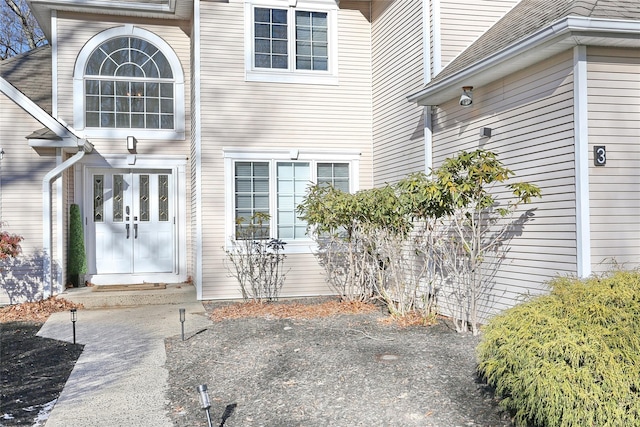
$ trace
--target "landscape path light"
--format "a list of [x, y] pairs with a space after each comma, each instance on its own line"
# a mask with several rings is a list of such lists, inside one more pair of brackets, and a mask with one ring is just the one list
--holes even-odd
[[70, 311], [71, 320], [73, 329], [73, 344], [76, 344], [76, 324], [75, 326], [77, 319], [77, 310], [76, 308], [72, 308]]
[[212, 423], [210, 414], [209, 410], [211, 406], [210, 400], [207, 391], [207, 384], [203, 384], [196, 387], [200, 395], [200, 399], [201, 407], [205, 412], [207, 417], [208, 425], [210, 427], [212, 427]]
[[181, 331], [182, 341], [184, 341], [184, 330], [185, 314], [185, 310], [184, 308], [180, 308], [179, 311], [181, 326]]

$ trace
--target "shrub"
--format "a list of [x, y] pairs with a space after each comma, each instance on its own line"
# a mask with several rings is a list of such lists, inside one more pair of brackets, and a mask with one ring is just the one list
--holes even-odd
[[243, 218], [238, 218], [236, 226], [236, 234], [232, 248], [226, 251], [228, 263], [224, 263], [231, 276], [238, 280], [244, 300], [263, 301], [273, 301], [277, 300], [285, 279], [286, 273], [283, 264], [286, 257], [283, 252], [285, 243], [280, 240], [268, 237], [269, 214], [257, 212], [248, 221]]
[[[11, 258], [18, 256], [21, 252], [20, 242], [24, 239], [21, 236], [9, 233], [5, 231], [0, 231], [0, 260]], [[0, 226], [2, 225], [0, 222]]]
[[70, 207], [68, 254], [68, 262], [67, 267], [70, 280], [75, 288], [81, 285], [80, 275], [87, 273], [87, 266], [82, 219], [79, 206], [73, 203]]
[[479, 373], [496, 391], [502, 399], [501, 406], [515, 414], [516, 424], [553, 427], [560, 426], [640, 426], [640, 271], [628, 272], [618, 271], [602, 277], [596, 277], [583, 281], [567, 278], [558, 278], [551, 282], [551, 294], [537, 298], [508, 310], [492, 319], [485, 328], [484, 336], [478, 347]]

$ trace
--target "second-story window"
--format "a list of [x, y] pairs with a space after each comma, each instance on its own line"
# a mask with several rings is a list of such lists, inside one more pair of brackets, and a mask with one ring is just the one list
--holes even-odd
[[328, 41], [327, 12], [295, 11], [295, 25], [294, 37], [289, 41], [288, 11], [284, 9], [272, 9], [255, 7], [254, 12], [254, 59], [256, 68], [288, 69], [292, 67], [297, 70], [309, 70], [328, 71]]
[[160, 50], [148, 41], [135, 37], [116, 37], [103, 43], [92, 52], [86, 64], [84, 78], [85, 102], [85, 123], [87, 128], [107, 128], [160, 129], [171, 130], [175, 129], [174, 116], [175, 101], [173, 72], [168, 60]]
[[248, 81], [267, 81], [330, 84], [337, 84], [337, 48], [335, 44], [337, 37], [336, 14], [335, 1], [325, 3], [326, 10], [321, 9], [322, 2], [316, 2], [312, 5], [298, 2], [296, 7], [282, 7], [280, 1], [278, 7], [270, 7], [267, 0], [247, 0], [247, 17], [246, 46], [248, 47], [246, 68]]

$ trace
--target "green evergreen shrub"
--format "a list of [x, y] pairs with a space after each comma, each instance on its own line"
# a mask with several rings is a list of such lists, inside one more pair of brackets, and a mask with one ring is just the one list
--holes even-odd
[[483, 339], [478, 347], [479, 373], [502, 399], [501, 405], [514, 414], [517, 424], [552, 427], [561, 426], [640, 426], [640, 272], [617, 271], [606, 276], [581, 281], [568, 278], [557, 278], [551, 282], [551, 293], [534, 299], [506, 311], [492, 319], [485, 327]]
[[82, 219], [79, 207], [76, 203], [70, 206], [69, 233], [68, 261], [67, 268], [71, 283], [76, 287], [81, 285], [80, 275], [87, 273], [87, 266]]

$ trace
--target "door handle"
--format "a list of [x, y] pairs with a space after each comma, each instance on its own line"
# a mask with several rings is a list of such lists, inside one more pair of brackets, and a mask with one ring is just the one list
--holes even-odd
[[126, 231], [126, 238], [129, 239], [130, 233], [130, 225], [128, 224], [125, 225]]
[[138, 224], [134, 224], [134, 239], [137, 239], [138, 235]]

